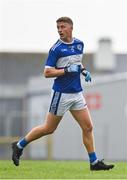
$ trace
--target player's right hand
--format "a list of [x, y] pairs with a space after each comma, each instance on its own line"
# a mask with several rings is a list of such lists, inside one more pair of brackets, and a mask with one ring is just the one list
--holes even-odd
[[75, 73], [79, 71], [79, 65], [75, 64], [73, 64], [69, 66], [64, 68], [65, 73]]

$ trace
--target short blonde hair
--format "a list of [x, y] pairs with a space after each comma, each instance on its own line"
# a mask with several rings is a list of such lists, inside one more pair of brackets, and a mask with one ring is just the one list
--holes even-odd
[[65, 22], [70, 24], [73, 25], [73, 22], [71, 18], [64, 16], [66, 17], [61, 17], [56, 20], [57, 24], [59, 22]]

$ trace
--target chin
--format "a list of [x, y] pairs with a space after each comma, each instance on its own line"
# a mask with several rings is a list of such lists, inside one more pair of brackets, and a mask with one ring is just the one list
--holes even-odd
[[61, 40], [66, 41], [66, 38], [65, 37], [61, 37]]
[[59, 37], [62, 39], [64, 39], [64, 37], [62, 36]]

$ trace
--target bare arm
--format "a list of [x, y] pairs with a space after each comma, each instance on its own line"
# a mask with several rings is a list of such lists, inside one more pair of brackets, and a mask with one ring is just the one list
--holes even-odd
[[64, 69], [48, 68], [45, 68], [44, 71], [44, 75], [46, 78], [57, 77], [65, 74], [65, 73]]

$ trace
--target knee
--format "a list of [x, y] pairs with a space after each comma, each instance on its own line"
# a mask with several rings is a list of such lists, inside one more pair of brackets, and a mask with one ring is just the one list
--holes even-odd
[[56, 129], [50, 129], [52, 130], [47, 130], [47, 136], [49, 134], [53, 134], [55, 130]]
[[83, 133], [91, 133], [93, 130], [93, 125], [91, 123], [90, 125], [84, 128], [83, 129]]
[[93, 130], [93, 125], [90, 125], [88, 128], [88, 132], [92, 132]]
[[57, 128], [50, 128], [48, 126], [45, 130], [45, 134], [48, 135], [49, 134], [53, 134], [56, 129]]

